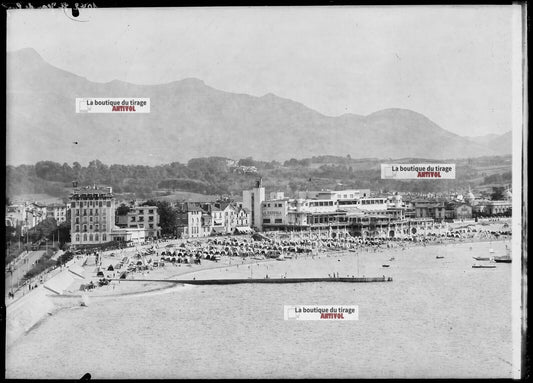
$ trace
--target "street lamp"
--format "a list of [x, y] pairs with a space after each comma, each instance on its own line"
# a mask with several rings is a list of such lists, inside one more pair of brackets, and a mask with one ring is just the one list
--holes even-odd
[[13, 271], [14, 271], [11, 265], [8, 271], [10, 272], [11, 282], [11, 287], [10, 292], [11, 290], [11, 295], [13, 295]]

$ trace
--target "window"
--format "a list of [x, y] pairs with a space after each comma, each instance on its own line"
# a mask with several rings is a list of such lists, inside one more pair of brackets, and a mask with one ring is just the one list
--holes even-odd
[[95, 234], [95, 241], [99, 241], [99, 235], [97, 234]]
[[83, 237], [83, 241], [86, 242], [87, 240], [87, 234], [84, 234]]
[[139, 212], [140, 215], [143, 215], [144, 213], [143, 209], [140, 209]]
[[87, 225], [83, 225], [83, 231], [86, 232], [87, 230]]
[[71, 202], [71, 208], [75, 208], [75, 202]]
[[142, 216], [139, 217], [139, 222], [144, 222], [144, 217]]
[[85, 208], [83, 211], [83, 215], [86, 216], [87, 215], [87, 211]]
[[153, 222], [154, 221], [154, 217], [153, 216], [149, 216], [148, 220], [149, 222]]
[[75, 223], [78, 224], [79, 224], [79, 217], [76, 217], [75, 219]]
[[104, 234], [106, 233], [102, 234], [102, 241], [106, 241], [106, 234]]
[[80, 235], [78, 234], [76, 234], [75, 239], [76, 242], [80, 242]]
[[93, 236], [91, 233], [89, 236], [89, 241], [92, 242], [93, 240]]
[[270, 219], [269, 218], [265, 218], [264, 220], [263, 218], [263, 223], [270, 223]]
[[98, 215], [98, 208], [96, 208], [95, 211], [95, 215]]
[[80, 225], [76, 225], [75, 227], [75, 231], [78, 232], [80, 231]]
[[102, 201], [99, 201], [99, 202], [98, 206], [101, 207], [102, 207]]
[[92, 230], [93, 229], [93, 225], [89, 225], [89, 230]]
[[153, 209], [149, 209], [149, 214], [153, 214], [154, 212], [154, 210]]
[[282, 223], [282, 219], [275, 219], [275, 223]]
[[107, 207], [111, 207], [111, 201], [107, 201]]

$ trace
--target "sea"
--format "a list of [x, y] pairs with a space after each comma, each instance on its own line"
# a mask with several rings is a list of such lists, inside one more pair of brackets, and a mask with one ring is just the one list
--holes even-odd
[[[234, 267], [199, 272], [196, 277], [281, 277], [326, 277], [335, 273], [340, 275], [391, 276], [394, 281], [386, 283], [354, 283], [250, 284], [215, 286], [178, 286], [159, 291], [126, 296], [91, 299], [87, 306], [74, 305], [50, 315], [14, 343], [6, 352], [6, 378], [78, 379], [88, 372], [93, 379], [266, 378], [512, 378], [511, 264], [499, 264], [493, 269], [474, 269], [471, 265], [488, 263], [475, 261], [472, 257], [489, 255], [489, 248], [493, 248], [496, 255], [505, 255], [505, 242], [480, 242], [390, 249], [339, 253]], [[357, 305], [359, 320], [345, 321], [326, 320], [320, 321], [284, 320], [284, 305]]]

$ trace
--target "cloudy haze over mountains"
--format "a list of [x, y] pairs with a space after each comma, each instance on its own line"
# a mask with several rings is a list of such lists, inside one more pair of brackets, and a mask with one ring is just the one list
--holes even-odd
[[[225, 92], [212, 88], [201, 80], [192, 78], [159, 85], [137, 85], [119, 81], [97, 83], [49, 65], [33, 48], [8, 53], [7, 110], [7, 164], [34, 163], [41, 160], [85, 163], [96, 158], [106, 163], [119, 163], [154, 164], [188, 160], [193, 157], [222, 156], [237, 159], [249, 156], [263, 160], [283, 160], [325, 154], [349, 156], [353, 158], [375, 157], [381, 158], [419, 157], [440, 159], [472, 157], [486, 155], [509, 154], [511, 150], [510, 133], [472, 138], [462, 137], [441, 128], [420, 113], [403, 109], [386, 109], [364, 116], [346, 114], [336, 117], [325, 116], [295, 101], [268, 94], [261, 97]], [[151, 114], [76, 114], [74, 100], [79, 97], [149, 97], [151, 101]]]

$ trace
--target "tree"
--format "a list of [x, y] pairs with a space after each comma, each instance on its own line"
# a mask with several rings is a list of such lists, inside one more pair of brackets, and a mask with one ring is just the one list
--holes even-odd
[[70, 234], [70, 229], [71, 229], [69, 221], [65, 221], [60, 224], [57, 228], [57, 232], [56, 234], [59, 242], [62, 244], [66, 243], [71, 241]]
[[34, 227], [29, 230], [29, 236], [33, 242], [41, 239], [51, 238], [53, 233], [57, 230], [57, 221], [53, 218], [47, 218]]
[[121, 216], [127, 215], [130, 210], [130, 208], [126, 205], [123, 202], [116, 210], [116, 215]]
[[243, 166], [255, 166], [255, 163], [252, 157], [247, 157], [243, 159], [241, 159], [238, 161], [238, 165]]
[[493, 191], [491, 195], [491, 199], [494, 200], [503, 200], [504, 198], [504, 187], [493, 187]]
[[169, 202], [165, 201], [157, 201], [156, 205], [158, 208], [158, 213], [160, 217], [160, 221], [161, 231], [163, 235], [173, 234], [178, 222], [178, 217], [177, 213], [173, 208]]

